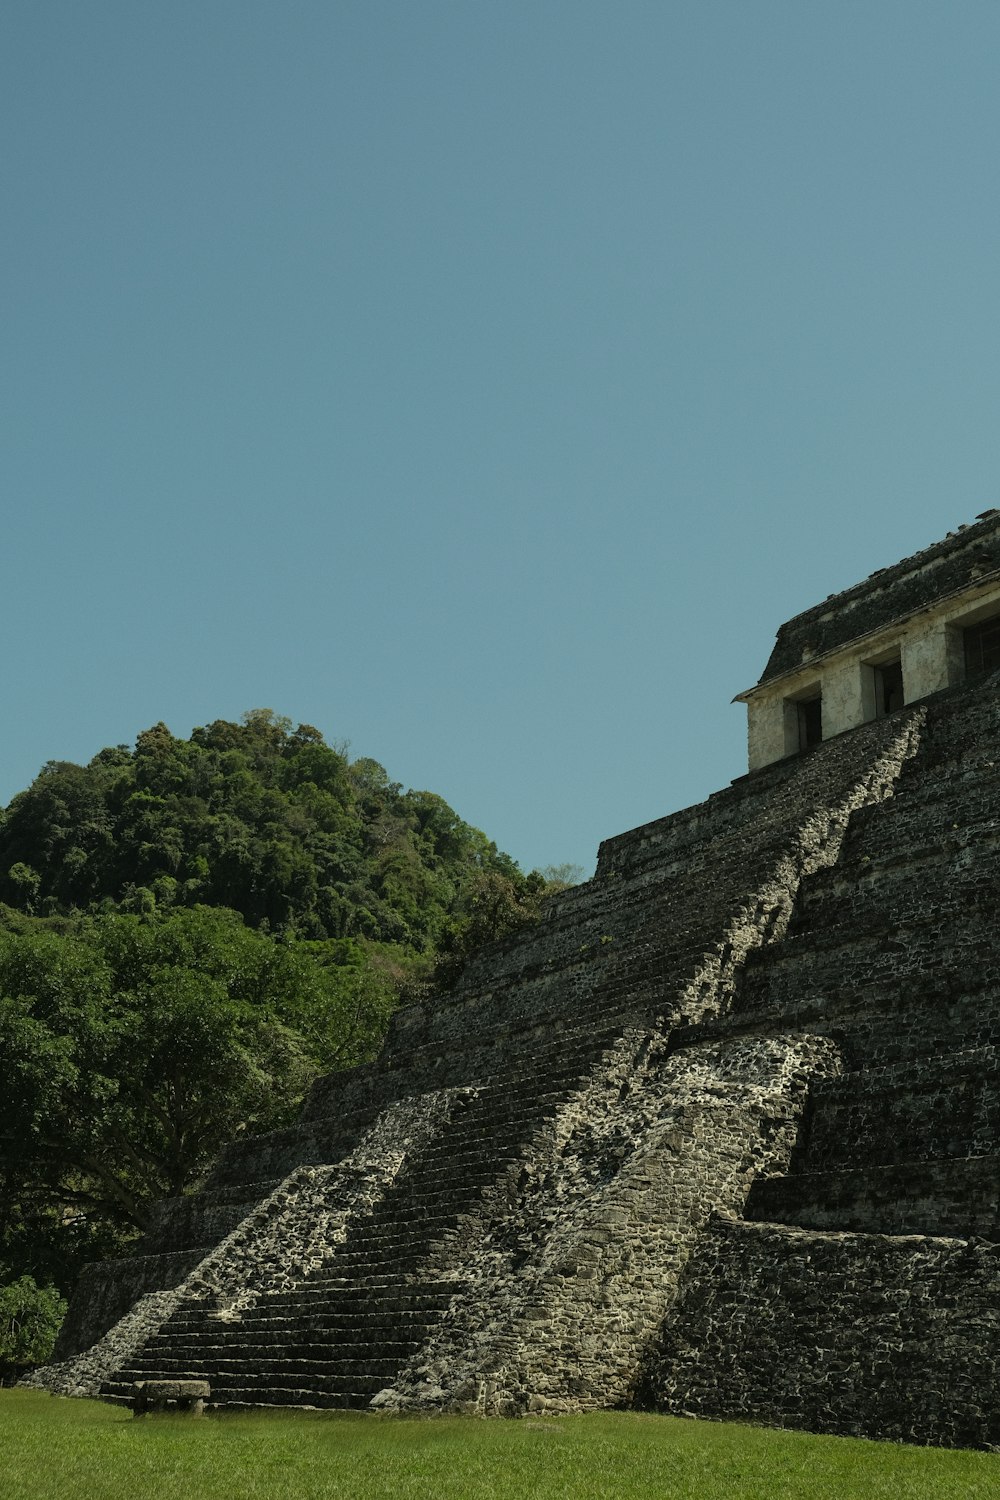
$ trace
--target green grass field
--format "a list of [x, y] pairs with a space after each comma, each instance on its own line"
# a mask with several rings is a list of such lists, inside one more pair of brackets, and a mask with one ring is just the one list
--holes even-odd
[[99, 1403], [58, 1399], [40, 1393], [0, 1390], [0, 1498], [8, 1500], [316, 1500], [439, 1500], [502, 1500], [655, 1497], [659, 1500], [826, 1500], [945, 1500], [1000, 1500], [1000, 1458], [991, 1454], [918, 1448], [626, 1413], [606, 1413], [533, 1421], [457, 1419], [415, 1420], [304, 1414], [133, 1420], [128, 1413]]

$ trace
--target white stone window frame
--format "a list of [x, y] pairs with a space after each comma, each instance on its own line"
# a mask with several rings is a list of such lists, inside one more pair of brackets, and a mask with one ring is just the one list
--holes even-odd
[[[992, 599], [949, 622], [947, 629], [947, 652], [949, 683], [959, 683], [967, 680], [966, 657], [964, 634], [966, 630], [993, 621], [1000, 622], [1000, 600]], [[972, 675], [972, 681], [981, 674], [977, 673]]]
[[878, 701], [878, 676], [880, 669], [899, 663], [902, 677], [904, 706], [910, 702], [910, 696], [907, 690], [907, 676], [904, 663], [903, 642], [901, 638], [891, 645], [860, 661], [860, 696], [862, 717], [861, 722], [870, 722], [885, 715], [880, 709]]
[[821, 707], [822, 738], [826, 738], [825, 723], [823, 719], [823, 694], [821, 677], [817, 676], [812, 682], [808, 683], [783, 699], [783, 718], [785, 755], [796, 755], [802, 753], [806, 747], [802, 744], [800, 709], [803, 704], [819, 700]]

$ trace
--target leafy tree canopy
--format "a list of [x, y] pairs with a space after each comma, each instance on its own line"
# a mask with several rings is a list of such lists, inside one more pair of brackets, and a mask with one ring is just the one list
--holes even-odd
[[467, 884], [482, 872], [518, 881], [518, 866], [432, 792], [403, 791], [373, 759], [351, 760], [310, 725], [298, 726], [266, 709], [250, 711], [239, 724], [218, 720], [181, 741], [161, 723], [139, 734], [134, 750], [119, 746], [103, 750], [86, 766], [50, 761], [29, 788], [14, 798], [0, 821], [0, 899], [25, 914], [47, 915], [110, 905], [139, 912], [204, 904], [238, 910], [250, 926], [317, 939], [362, 938], [424, 952], [434, 948], [447, 930]]
[[31, 1277], [25, 1276], [0, 1287], [0, 1369], [15, 1372], [20, 1368], [45, 1361], [50, 1355], [67, 1305], [53, 1287], [39, 1287]]
[[151, 1200], [179, 1193], [203, 1172], [222, 1143], [244, 1130], [263, 1130], [287, 1121], [317, 1071], [369, 1055], [377, 1044], [392, 1002], [391, 986], [378, 980], [350, 939], [334, 942], [321, 955], [252, 931], [229, 910], [176, 910], [154, 919], [119, 913], [84, 919], [70, 936], [43, 931], [0, 932], [0, 1049], [6, 1086], [0, 1101], [0, 1137], [8, 1180], [49, 1206], [57, 1203], [142, 1228]]

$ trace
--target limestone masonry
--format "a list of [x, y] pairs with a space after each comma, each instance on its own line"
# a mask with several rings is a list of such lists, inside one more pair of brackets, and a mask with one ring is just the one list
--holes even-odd
[[55, 1363], [33, 1378], [50, 1389], [127, 1400], [136, 1381], [208, 1380], [216, 1406], [283, 1405], [512, 1414], [623, 1406], [941, 1444], [1000, 1445], [1000, 933], [1000, 513], [996, 512], [784, 625], [759, 685], [748, 691], [751, 772], [702, 804], [604, 842], [594, 879], [551, 900], [538, 927], [475, 958], [454, 994], [397, 1013], [378, 1062], [317, 1083], [295, 1128], [229, 1146], [202, 1192], [165, 1203], [135, 1257], [89, 1267], [76, 1293]]

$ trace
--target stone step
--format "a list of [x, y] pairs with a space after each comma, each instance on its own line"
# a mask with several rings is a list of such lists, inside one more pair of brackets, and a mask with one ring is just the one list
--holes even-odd
[[758, 1180], [752, 1188], [743, 1215], [749, 1221], [778, 1223], [814, 1230], [969, 1238], [1000, 1242], [1000, 1156], [990, 1155], [933, 1161], [909, 1161], [888, 1166], [804, 1173]]
[[469, 1196], [492, 1184], [510, 1167], [519, 1165], [522, 1157], [509, 1155], [492, 1157], [485, 1150], [468, 1163], [468, 1170], [463, 1172], [461, 1164], [443, 1164], [440, 1173], [427, 1169], [407, 1174], [375, 1207], [370, 1217], [359, 1222], [359, 1228], [377, 1224], [381, 1218], [396, 1212], [417, 1213], [426, 1218], [451, 1208], [456, 1187]]
[[457, 1196], [469, 1203], [497, 1181], [495, 1174], [483, 1174], [482, 1178], [465, 1186], [458, 1184], [451, 1196], [428, 1203], [409, 1193], [383, 1200], [376, 1212], [349, 1226], [348, 1236], [342, 1243], [344, 1247], [405, 1238], [406, 1234], [423, 1233], [437, 1225], [453, 1222], [463, 1210], [462, 1201], [456, 1202]]
[[147, 1380], [155, 1373], [157, 1378], [172, 1379], [188, 1378], [209, 1379], [211, 1384], [238, 1376], [247, 1385], [311, 1384], [320, 1390], [359, 1389], [369, 1382], [383, 1384], [396, 1375], [403, 1361], [371, 1358], [341, 1359], [323, 1358], [263, 1357], [252, 1351], [242, 1358], [235, 1354], [221, 1356], [210, 1350], [162, 1360], [156, 1363], [136, 1360], [119, 1372], [120, 1379]]
[[[307, 1346], [338, 1352], [336, 1357], [353, 1358], [358, 1350], [363, 1350], [374, 1359], [405, 1359], [420, 1346], [421, 1338], [404, 1336], [405, 1331], [392, 1324], [380, 1329], [369, 1324], [357, 1324], [350, 1328], [298, 1328], [267, 1326], [244, 1329], [242, 1339], [234, 1334], [224, 1339], [207, 1332], [203, 1338], [160, 1338], [148, 1344], [140, 1355], [134, 1356], [133, 1363], [145, 1363], [165, 1357], [173, 1357], [188, 1349], [232, 1350], [251, 1346], [268, 1351], [276, 1357], [286, 1350]], [[422, 1333], [428, 1323], [423, 1321], [419, 1324], [407, 1324], [407, 1331]]]
[[[307, 1389], [291, 1389], [277, 1388], [270, 1392], [243, 1386], [220, 1385], [212, 1394], [207, 1408], [231, 1411], [274, 1410], [299, 1407], [305, 1409], [364, 1409], [369, 1406], [372, 1392], [366, 1390], [333, 1394], [322, 1393]], [[101, 1388], [101, 1399], [123, 1406], [131, 1406], [133, 1395], [130, 1383], [109, 1381]]]
[[150, 1340], [134, 1361], [146, 1364], [155, 1359], [177, 1359], [189, 1350], [212, 1353], [220, 1358], [251, 1358], [330, 1359], [333, 1352], [350, 1359], [358, 1349], [380, 1350], [379, 1359], [395, 1359], [400, 1355], [411, 1355], [421, 1340], [411, 1336], [435, 1319], [427, 1319], [404, 1332], [388, 1321], [381, 1329], [366, 1320], [358, 1320], [353, 1340], [341, 1340], [339, 1328], [291, 1329], [279, 1325], [272, 1328], [243, 1329], [236, 1323], [226, 1326], [225, 1331], [215, 1328], [184, 1338]]
[[393, 1310], [388, 1316], [396, 1318], [443, 1308], [462, 1287], [462, 1282], [456, 1279], [446, 1284], [446, 1289], [438, 1292], [408, 1292], [402, 1286], [387, 1287], [383, 1284], [360, 1288], [353, 1282], [347, 1282], [341, 1287], [323, 1288], [320, 1295], [298, 1297], [284, 1293], [280, 1302], [276, 1294], [253, 1302], [233, 1317], [219, 1316], [208, 1310], [176, 1313], [162, 1325], [164, 1332], [182, 1332], [189, 1328], [243, 1326], [251, 1322], [285, 1323], [298, 1318], [309, 1325], [324, 1326], [336, 1320], [351, 1319], [392, 1302]]
[[825, 1101], [852, 1097], [859, 1091], [866, 1093], [878, 1091], [936, 1089], [945, 1081], [952, 1085], [959, 1085], [968, 1078], [994, 1080], [1000, 1077], [1000, 1047], [987, 1043], [963, 1045], [964, 1038], [953, 1036], [953, 1045], [945, 1050], [933, 1046], [897, 1062], [876, 1063], [856, 1068], [835, 1078], [819, 1080], [814, 1089], [814, 1096]]
[[237, 1323], [219, 1324], [163, 1332], [154, 1336], [136, 1357], [159, 1356], [189, 1348], [229, 1348], [251, 1344], [263, 1347], [301, 1347], [306, 1345], [352, 1348], [361, 1341], [370, 1349], [377, 1344], [393, 1350], [418, 1341], [424, 1327], [438, 1318], [441, 1309], [429, 1309], [415, 1316], [387, 1315], [359, 1315], [352, 1324], [345, 1318], [339, 1323], [331, 1319], [318, 1326], [308, 1326], [304, 1320], [294, 1323], [276, 1319], [269, 1323], [260, 1320], [250, 1327]]
[[275, 1316], [270, 1319], [257, 1318], [248, 1323], [215, 1321], [175, 1328], [166, 1328], [152, 1337], [143, 1350], [157, 1351], [209, 1343], [217, 1345], [239, 1342], [267, 1342], [273, 1339], [298, 1343], [313, 1341], [326, 1343], [339, 1340], [343, 1334], [363, 1333], [368, 1342], [375, 1340], [402, 1342], [411, 1340], [426, 1322], [436, 1319], [444, 1309], [438, 1306], [390, 1312], [375, 1306], [367, 1310], [357, 1309], [318, 1316], [311, 1321], [293, 1310], [290, 1317]]
[[132, 1358], [129, 1368], [141, 1366], [148, 1369], [167, 1360], [181, 1360], [189, 1357], [221, 1359], [251, 1359], [262, 1363], [287, 1358], [333, 1361], [365, 1359], [397, 1361], [410, 1356], [420, 1345], [427, 1329], [438, 1319], [430, 1317], [404, 1326], [358, 1324], [352, 1329], [297, 1330], [256, 1328], [223, 1339], [213, 1332], [199, 1337], [152, 1342]]
[[420, 1247], [409, 1255], [398, 1253], [381, 1255], [373, 1254], [355, 1257], [336, 1258], [313, 1279], [299, 1283], [304, 1289], [336, 1291], [350, 1287], [373, 1290], [390, 1280], [405, 1282], [420, 1276], [426, 1264], [428, 1256], [436, 1240]]
[[342, 1310], [346, 1313], [368, 1305], [378, 1305], [396, 1311], [402, 1311], [446, 1304], [454, 1294], [454, 1282], [440, 1283], [440, 1289], [422, 1289], [416, 1283], [410, 1291], [384, 1282], [362, 1288], [353, 1283], [346, 1286], [317, 1286], [304, 1281], [294, 1290], [265, 1294], [256, 1306], [273, 1310], [299, 1308], [304, 1312], [320, 1312], [325, 1308]]
[[[301, 1302], [304, 1310], [320, 1311], [322, 1303], [329, 1302], [346, 1310], [386, 1297], [405, 1305], [414, 1305], [428, 1298], [436, 1299], [451, 1294], [457, 1284], [455, 1278], [437, 1275], [401, 1276], [391, 1271], [384, 1275], [372, 1278], [368, 1285], [360, 1286], [354, 1278], [337, 1279], [330, 1277], [330, 1285], [320, 1284], [319, 1279], [304, 1279], [290, 1286], [260, 1292], [252, 1305], [260, 1312], [283, 1311], [291, 1304]], [[217, 1316], [215, 1303], [192, 1301], [175, 1310], [168, 1321], [172, 1326], [180, 1320], [215, 1320]]]
[[374, 1292], [388, 1280], [406, 1282], [419, 1276], [426, 1264], [431, 1247], [423, 1246], [410, 1255], [396, 1254], [382, 1256], [376, 1255], [361, 1257], [357, 1261], [336, 1259], [320, 1277], [299, 1283], [303, 1290], [308, 1288], [311, 1296], [321, 1291], [339, 1292], [354, 1288], [367, 1292]]
[[166, 1323], [150, 1342], [165, 1339], [222, 1338], [224, 1330], [269, 1329], [286, 1330], [296, 1334], [301, 1327], [322, 1330], [324, 1336], [342, 1328], [365, 1327], [374, 1332], [381, 1328], [394, 1330], [393, 1337], [406, 1338], [408, 1324], [436, 1317], [447, 1308], [455, 1292], [440, 1297], [413, 1299], [405, 1303], [397, 1297], [342, 1298], [330, 1296], [320, 1300], [303, 1299], [279, 1305], [255, 1305], [244, 1322], [205, 1318], [202, 1322]]
[[408, 1327], [437, 1317], [446, 1310], [454, 1293], [444, 1297], [401, 1302], [399, 1298], [372, 1298], [365, 1301], [331, 1298], [318, 1302], [305, 1299], [275, 1307], [252, 1309], [254, 1316], [246, 1322], [228, 1322], [212, 1319], [199, 1323], [165, 1324], [162, 1330], [154, 1334], [146, 1347], [159, 1348], [162, 1340], [191, 1342], [207, 1338], [223, 1343], [227, 1337], [247, 1336], [270, 1329], [283, 1335], [296, 1336], [304, 1329], [316, 1328], [324, 1338], [341, 1330], [364, 1327], [372, 1336], [383, 1330], [399, 1340], [409, 1338]]
[[218, 1400], [210, 1402], [209, 1406], [218, 1410], [233, 1413], [289, 1409], [316, 1410], [365, 1410], [370, 1406], [371, 1396], [367, 1391], [349, 1395], [325, 1396], [306, 1391], [296, 1393], [287, 1400], [279, 1401], [276, 1394], [275, 1399], [267, 1400], [253, 1398], [255, 1393], [250, 1391], [242, 1392], [238, 1390], [228, 1391]]
[[324, 1265], [331, 1267], [335, 1259], [338, 1264], [346, 1264], [352, 1259], [362, 1263], [374, 1257], [394, 1259], [397, 1255], [406, 1255], [410, 1250], [422, 1251], [431, 1240], [469, 1218], [476, 1205], [474, 1200], [456, 1204], [453, 1212], [416, 1217], [408, 1223], [396, 1224], [390, 1219], [375, 1227], [366, 1226], [344, 1241], [344, 1248], [331, 1254]]
[[[847, 939], [828, 952], [814, 951], [807, 955], [775, 950], [766, 964], [745, 973], [731, 1014], [780, 1024], [783, 1015], [800, 1011], [806, 1003], [830, 1016], [859, 1021], [867, 1031], [881, 1026], [885, 1030], [900, 1016], [913, 1022], [913, 1036], [918, 1044], [924, 1027], [940, 1019], [944, 1008], [993, 986], [992, 976], [1000, 969], [1000, 944], [991, 939], [990, 948], [996, 950], [995, 959], [984, 953], [969, 972], [967, 982], [958, 993], [954, 974], [930, 947], [926, 956], [914, 953], [901, 974], [898, 956], [887, 945], [897, 942], [895, 927], [892, 936], [883, 936], [868, 946]], [[908, 1034], [896, 1032], [901, 1044]]]

